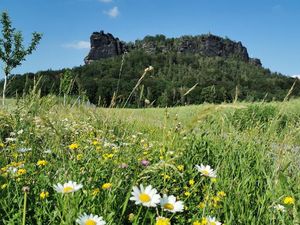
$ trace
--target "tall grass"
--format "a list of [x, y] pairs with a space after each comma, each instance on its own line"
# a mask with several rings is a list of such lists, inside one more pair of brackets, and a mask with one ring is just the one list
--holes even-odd
[[[300, 159], [299, 153], [300, 149], [300, 101], [296, 100], [279, 103], [240, 103], [219, 105], [207, 104], [206, 105], [156, 109], [106, 109], [86, 107], [82, 105], [65, 105], [55, 97], [40, 98], [36, 93], [18, 101], [12, 108], [0, 108], [0, 224], [22, 224], [25, 215], [26, 224], [75, 224], [76, 219], [84, 213], [101, 215], [108, 225], [127, 224], [155, 224], [158, 215], [169, 218], [172, 224], [205, 224], [202, 219], [211, 216], [225, 224], [299, 224], [300, 175], [299, 171]], [[130, 200], [132, 187], [140, 184], [151, 185], [157, 189], [160, 194], [174, 195], [185, 204], [185, 210], [174, 214], [161, 210], [161, 207], [154, 208], [140, 207]], [[70, 180], [82, 184], [83, 188], [76, 192], [69, 194], [57, 193], [52, 186], [58, 183], [64, 183]], [[212, 179], [202, 176], [195, 168], [195, 164], [209, 165], [217, 171], [217, 179]], [[22, 190], [25, 186], [31, 188], [26, 195], [26, 213], [23, 213], [24, 197]], [[290, 196], [295, 202], [287, 205], [283, 200]], [[111, 184], [110, 189], [102, 188], [105, 183]], [[284, 206], [284, 212], [277, 209], [278, 204]], [[147, 165], [141, 160], [148, 161]]]

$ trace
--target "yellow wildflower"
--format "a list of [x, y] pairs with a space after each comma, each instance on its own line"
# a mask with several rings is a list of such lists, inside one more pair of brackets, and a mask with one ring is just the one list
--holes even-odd
[[183, 193], [185, 194], [184, 195], [188, 197], [192, 194], [191, 193], [187, 191]]
[[48, 197], [49, 197], [49, 192], [45, 191], [43, 191], [40, 193], [40, 197], [42, 200]]
[[78, 161], [82, 159], [83, 158], [83, 154], [78, 154], [76, 157], [76, 158]]
[[211, 178], [211, 180], [214, 184], [215, 183], [217, 182], [217, 178]]
[[2, 185], [1, 184], [1, 188], [2, 190], [6, 188], [8, 184], [6, 183]]
[[226, 195], [227, 194], [223, 191], [219, 191], [218, 193], [217, 191], [217, 196], [221, 197], [225, 197]]
[[4, 144], [2, 143], [0, 143], [0, 148], [3, 148], [4, 146]]
[[294, 197], [288, 196], [283, 199], [283, 203], [287, 205], [291, 205], [295, 203], [295, 199], [293, 198]]
[[100, 143], [96, 140], [95, 139], [92, 143], [94, 146], [95, 144], [95, 146], [99, 144]]
[[105, 159], [109, 159], [113, 158], [114, 154], [103, 154], [103, 158]]
[[160, 217], [156, 218], [156, 221], [155, 225], [171, 225], [170, 220], [170, 219], [163, 217]]
[[202, 209], [206, 207], [206, 204], [204, 202], [200, 202], [198, 206], [201, 210]]
[[45, 160], [38, 160], [37, 165], [40, 166], [45, 166], [49, 163]]
[[198, 220], [194, 222], [193, 221], [193, 225], [202, 225]]
[[78, 149], [79, 145], [80, 144], [74, 143], [73, 143], [69, 145], [69, 149], [71, 150], [75, 150]]
[[195, 182], [192, 178], [190, 181], [189, 179], [189, 185], [192, 186], [196, 183]]
[[184, 165], [178, 165], [177, 168], [181, 173], [184, 169]]
[[103, 191], [104, 190], [111, 189], [112, 185], [112, 183], [104, 183], [102, 186]]
[[90, 195], [95, 196], [100, 192], [100, 189], [98, 188], [96, 188], [92, 190], [92, 194]]
[[19, 169], [17, 172], [17, 175], [21, 175], [26, 174], [26, 169], [21, 169], [23, 168]]

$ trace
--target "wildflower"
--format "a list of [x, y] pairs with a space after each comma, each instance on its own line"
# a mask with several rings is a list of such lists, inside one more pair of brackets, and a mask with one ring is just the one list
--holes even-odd
[[129, 199], [136, 202], [134, 203], [137, 205], [142, 204], [143, 206], [150, 207], [156, 207], [157, 205], [160, 201], [160, 196], [161, 195], [157, 194], [157, 190], [150, 185], [144, 188], [144, 187], [141, 183], [139, 188], [136, 186], [133, 187], [132, 195], [133, 196]]
[[112, 185], [112, 183], [104, 183], [102, 186], [103, 191], [104, 190], [111, 189]]
[[76, 157], [76, 158], [79, 162], [83, 157], [83, 154], [78, 154]]
[[37, 165], [41, 167], [41, 166], [45, 166], [49, 163], [45, 160], [38, 160]]
[[25, 153], [30, 151], [33, 149], [29, 148], [21, 148], [17, 150], [17, 151], [21, 153]]
[[200, 166], [198, 165], [195, 166], [196, 168], [201, 174], [202, 175], [207, 177], [216, 178], [216, 172], [208, 165], [204, 166], [202, 163]]
[[42, 200], [48, 197], [49, 197], [49, 192], [45, 191], [43, 191], [40, 193], [40, 197]]
[[103, 155], [104, 160], [105, 159], [109, 159], [113, 158], [114, 154], [110, 153], [111, 154], [106, 153], [104, 154]]
[[100, 189], [98, 188], [96, 188], [92, 190], [92, 194], [90, 195], [95, 196], [100, 192]]
[[153, 66], [148, 66], [150, 67], [145, 68], [144, 72], [149, 72], [153, 70], [154, 69]]
[[82, 215], [75, 221], [80, 225], [105, 225], [106, 223], [103, 219], [103, 217], [98, 217], [100, 216], [94, 215], [93, 214], [87, 215], [86, 213]]
[[59, 183], [56, 185], [54, 185], [54, 189], [59, 193], [70, 193], [75, 192], [82, 188], [83, 187], [82, 184], [77, 184], [76, 182], [70, 181], [67, 183], [63, 184], [63, 185]]
[[192, 186], [196, 183], [195, 182], [192, 178], [190, 181], [189, 179], [189, 185]]
[[183, 193], [185, 194], [184, 195], [187, 197], [188, 197], [192, 194], [191, 193], [187, 191]]
[[0, 146], [1, 149], [2, 147], [3, 149], [4, 145], [1, 141]]
[[22, 169], [18, 169], [17, 171], [17, 175], [21, 175], [26, 174], [26, 169], [20, 168]]
[[212, 178], [211, 181], [212, 183], [216, 183], [217, 182], [217, 178]]
[[69, 148], [70, 150], [74, 150], [78, 149], [79, 145], [77, 143], [73, 143], [69, 145]]
[[201, 224], [198, 220], [194, 222], [193, 221], [193, 225], [202, 225], [202, 222]]
[[286, 211], [284, 206], [280, 204], [278, 204], [273, 207], [273, 208], [279, 211], [284, 212]]
[[223, 191], [219, 191], [218, 193], [217, 191], [217, 196], [222, 197], [226, 197], [226, 193]]
[[207, 224], [210, 225], [221, 225], [222, 223], [216, 220], [215, 217], [210, 217], [210, 215], [207, 219]]
[[141, 161], [141, 165], [147, 167], [150, 163], [151, 162], [145, 159], [144, 159], [142, 160]]
[[158, 217], [157, 216], [155, 225], [171, 225], [170, 220], [170, 219], [163, 217]]
[[178, 165], [177, 168], [180, 172], [183, 172], [184, 168], [184, 165]]
[[182, 212], [184, 207], [183, 202], [181, 201], [176, 201], [176, 197], [172, 195], [170, 196], [168, 196], [164, 194], [160, 201], [161, 207], [164, 209], [162, 210], [168, 211], [173, 213], [178, 212]]
[[2, 190], [6, 188], [8, 184], [6, 183], [2, 185], [1, 184], [1, 188]]
[[29, 193], [30, 189], [30, 187], [28, 186], [24, 186], [22, 189], [23, 192], [28, 193]]
[[96, 146], [97, 144], [98, 146], [99, 142], [95, 140], [95, 141], [92, 142], [92, 144]]
[[171, 178], [168, 174], [162, 173], [161, 176], [165, 179], [167, 180]]
[[206, 206], [207, 205], [203, 202], [200, 202], [198, 206], [200, 209], [204, 209]]
[[295, 203], [295, 199], [293, 198], [294, 197], [288, 196], [283, 199], [283, 203], [287, 205], [293, 205]]
[[132, 213], [131, 212], [128, 216], [128, 220], [131, 222], [133, 222], [135, 217], [136, 216]]

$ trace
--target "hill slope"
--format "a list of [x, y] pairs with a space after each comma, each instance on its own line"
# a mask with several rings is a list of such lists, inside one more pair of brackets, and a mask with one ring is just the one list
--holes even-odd
[[[199, 104], [205, 102], [231, 102], [237, 97], [241, 100], [253, 101], [258, 100], [283, 100], [296, 79], [277, 74], [260, 66], [259, 60], [249, 58], [247, 51], [241, 44], [214, 36], [207, 36], [184, 37], [177, 39], [167, 39], [159, 35], [154, 37], [147, 37], [131, 46], [127, 44], [128, 53], [121, 55], [110, 55], [100, 60], [90, 61], [88, 65], [76, 67], [71, 70], [45, 71], [34, 74], [17, 75], [11, 78], [8, 90], [8, 95], [13, 96], [28, 92], [32, 87], [34, 82], [41, 78], [39, 85], [42, 95], [67, 93], [87, 97], [92, 103], [107, 106], [116, 104], [122, 106], [137, 83], [146, 67], [151, 65], [155, 68], [151, 73], [147, 73], [140, 84], [135, 90], [126, 106], [140, 107], [145, 105], [145, 100], [155, 106], [169, 106], [191, 104]], [[212, 40], [211, 43], [218, 43], [214, 40], [219, 40], [221, 44], [216, 47], [202, 48], [204, 40]], [[300, 96], [300, 84], [298, 80], [294, 86], [291, 96]], [[182, 43], [189, 43], [183, 52], [178, 51], [182, 48]], [[122, 52], [125, 45], [118, 44], [119, 48], [118, 52]], [[210, 49], [215, 49], [214, 55]], [[210, 44], [207, 46], [215, 46], [215, 44]], [[217, 51], [220, 47], [223, 51]]]

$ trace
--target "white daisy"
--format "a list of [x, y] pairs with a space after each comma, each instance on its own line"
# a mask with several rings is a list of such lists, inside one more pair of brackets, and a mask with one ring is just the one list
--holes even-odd
[[82, 215], [75, 221], [80, 225], [105, 225], [106, 223], [103, 219], [103, 217], [98, 217], [100, 216], [94, 215], [93, 214], [87, 215], [86, 213]]
[[157, 190], [150, 185], [149, 184], [146, 188], [141, 184], [139, 189], [137, 186], [133, 186], [132, 197], [129, 199], [136, 202], [134, 203], [137, 205], [142, 204], [143, 206], [150, 207], [156, 207], [159, 202], [160, 202], [160, 198], [161, 198], [159, 194], [157, 194]]
[[215, 171], [208, 165], [204, 166], [202, 163], [200, 166], [198, 165], [195, 166], [197, 170], [201, 173], [201, 175], [213, 178], [216, 178], [217, 177], [216, 172], [217, 171]]
[[84, 186], [81, 184], [77, 184], [76, 182], [70, 181], [64, 184], [63, 185], [59, 183], [56, 185], [54, 185], [54, 189], [59, 193], [70, 193], [75, 192], [82, 188]]
[[278, 205], [273, 206], [273, 208], [279, 211], [284, 212], [286, 211], [284, 206], [280, 204], [276, 204]]
[[164, 194], [160, 201], [161, 207], [164, 209], [162, 210], [168, 211], [173, 213], [178, 212], [182, 212], [184, 208], [183, 202], [181, 201], [176, 201], [176, 197], [172, 195], [170, 196], [166, 196], [168, 195]]
[[215, 217], [209, 217], [211, 216], [207, 217], [207, 225], [222, 225], [222, 223], [216, 220]]

